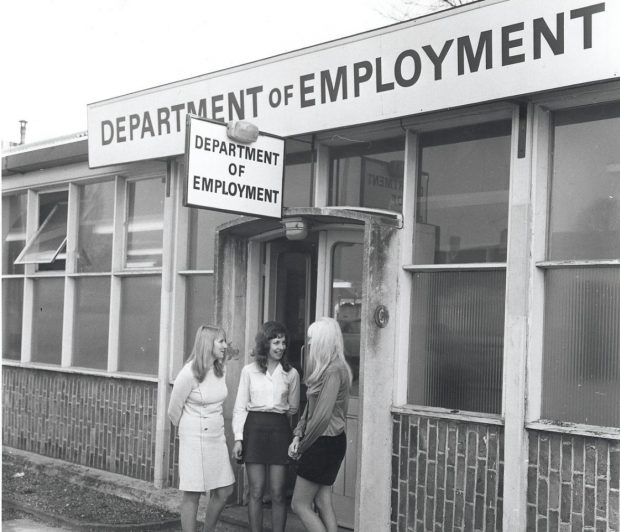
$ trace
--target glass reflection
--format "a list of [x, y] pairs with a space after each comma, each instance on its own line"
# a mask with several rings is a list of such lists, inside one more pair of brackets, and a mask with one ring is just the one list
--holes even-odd
[[2, 240], [3, 244], [2, 251], [2, 274], [20, 274], [24, 272], [24, 265], [17, 265], [13, 263], [24, 247], [26, 238], [26, 215], [27, 209], [26, 198], [26, 194], [17, 194], [3, 197], [2, 214]]
[[80, 217], [78, 235], [78, 257], [77, 268], [79, 272], [101, 272], [110, 271], [111, 267], [114, 205], [114, 183], [110, 181], [90, 185], [86, 185], [80, 188], [80, 203], [79, 207]]
[[127, 231], [126, 268], [145, 268], [162, 267], [163, 219], [164, 189], [164, 179], [158, 178], [137, 181], [127, 183], [127, 200], [128, 204], [127, 217]]

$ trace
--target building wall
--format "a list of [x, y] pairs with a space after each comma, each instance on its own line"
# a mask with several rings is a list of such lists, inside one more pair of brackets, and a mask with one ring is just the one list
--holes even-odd
[[619, 505], [620, 451], [620, 441], [608, 440], [600, 438], [536, 431], [529, 431], [529, 455], [527, 501], [527, 516], [528, 530], [546, 531], [551, 530], [577, 530], [582, 531], [607, 530], [620, 531]]
[[3, 395], [3, 419], [2, 436], [4, 445], [79, 464], [121, 474], [146, 481], [154, 481], [155, 434], [157, 385], [150, 382], [86, 375], [4, 365], [2, 369]]
[[465, 531], [502, 529], [503, 431], [501, 426], [435, 418], [409, 414], [393, 413], [391, 530], [406, 532], [412, 530], [452, 530]]

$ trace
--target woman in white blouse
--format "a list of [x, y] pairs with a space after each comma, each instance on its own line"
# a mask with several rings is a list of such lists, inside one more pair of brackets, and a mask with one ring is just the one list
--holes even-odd
[[236, 460], [245, 462], [249, 485], [249, 500], [248, 509], [251, 532], [261, 532], [263, 528], [262, 501], [268, 474], [271, 491], [272, 509], [272, 531], [284, 532], [287, 514], [285, 488], [288, 459], [288, 447], [292, 439], [289, 417], [295, 414], [299, 407], [299, 373], [288, 363], [287, 348], [288, 333], [282, 323], [270, 321], [265, 323], [256, 336], [253, 354], [255, 360], [242, 369], [233, 415], [233, 429], [235, 441], [232, 455]]
[[183, 491], [181, 510], [182, 527], [184, 532], [195, 532], [199, 499], [202, 493], [209, 491], [210, 496], [205, 518], [204, 532], [215, 531], [216, 524], [227, 499], [231, 495], [235, 479], [230, 462], [224, 432], [223, 404], [228, 392], [225, 379], [225, 362], [228, 349], [225, 332], [220, 327], [200, 326], [197, 331], [193, 349], [190, 357], [175, 379], [168, 410], [168, 415], [173, 424], [178, 427], [179, 441], [179, 489]]

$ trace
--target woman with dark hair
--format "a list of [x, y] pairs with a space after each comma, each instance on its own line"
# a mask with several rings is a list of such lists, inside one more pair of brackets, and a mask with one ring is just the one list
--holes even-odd
[[280, 322], [270, 321], [264, 324], [256, 336], [253, 354], [255, 360], [242, 369], [233, 415], [233, 430], [235, 440], [232, 457], [245, 462], [249, 485], [249, 500], [248, 509], [251, 532], [263, 531], [262, 501], [268, 474], [271, 490], [272, 512], [272, 531], [284, 532], [287, 514], [285, 494], [285, 484], [288, 459], [288, 447], [292, 439], [292, 434], [289, 417], [296, 413], [299, 407], [299, 373], [288, 363], [287, 352], [288, 332]]
[[228, 454], [224, 431], [223, 403], [228, 393], [224, 374], [228, 348], [225, 331], [219, 327], [201, 326], [197, 331], [192, 352], [187, 362], [175, 379], [168, 410], [168, 415], [173, 424], [178, 427], [179, 441], [179, 489], [184, 492], [180, 510], [183, 532], [195, 532], [199, 500], [202, 493], [210, 491], [203, 532], [215, 531], [217, 522], [228, 498], [232, 493], [232, 487], [235, 480]]

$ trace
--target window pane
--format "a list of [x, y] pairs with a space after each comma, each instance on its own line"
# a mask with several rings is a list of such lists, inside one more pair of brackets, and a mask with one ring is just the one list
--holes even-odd
[[363, 142], [363, 147], [350, 147], [333, 149], [332, 160], [330, 192], [330, 204], [337, 206], [358, 206], [370, 208], [384, 209], [401, 212], [402, 208], [404, 169], [404, 137], [370, 142]]
[[501, 413], [505, 279], [505, 271], [479, 272], [451, 272], [415, 273], [413, 277], [411, 347], [411, 355], [409, 373], [409, 402], [419, 405], [497, 414]]
[[157, 374], [158, 368], [160, 317], [161, 289], [161, 276], [146, 276], [144, 277], [130, 277], [122, 279], [121, 321], [119, 347], [119, 371], [151, 374]]
[[571, 268], [546, 271], [546, 299], [545, 303], [543, 393], [543, 415], [546, 419], [606, 426], [620, 426], [620, 268]]
[[107, 182], [87, 185], [80, 188], [80, 204], [79, 208], [80, 218], [78, 236], [78, 260], [77, 267], [79, 272], [97, 272], [110, 271], [111, 267], [114, 202], [114, 184], [111, 180]]
[[74, 347], [74, 358], [73, 365], [90, 368], [101, 369], [107, 369], [108, 342], [110, 299], [110, 277], [85, 277], [76, 279], [76, 307], [74, 331], [75, 336]]
[[235, 214], [225, 213], [195, 208], [191, 208], [189, 224], [190, 226], [190, 234], [188, 246], [188, 269], [210, 270], [214, 268], [215, 244], [215, 228], [220, 225], [239, 216]]
[[128, 209], [127, 214], [127, 227], [126, 268], [144, 268], [161, 267], [162, 259], [163, 225], [164, 181], [162, 178], [137, 181], [128, 183], [127, 192]]
[[34, 304], [33, 327], [32, 358], [34, 362], [57, 364], [61, 364], [64, 297], [64, 278], [50, 278], [48, 279], [38, 279], [34, 281]]
[[2, 274], [20, 274], [24, 272], [24, 267], [21, 265], [15, 265], [14, 262], [24, 247], [26, 238], [26, 223], [27, 207], [26, 194], [17, 194], [3, 197], [2, 224], [2, 233], [3, 243], [2, 254], [3, 258], [2, 265]]
[[283, 203], [284, 207], [302, 207], [311, 206], [312, 182], [312, 157], [311, 144], [290, 139], [286, 139], [286, 154], [284, 172], [284, 186]]
[[3, 358], [14, 360], [21, 360], [21, 354], [22, 322], [23, 308], [23, 279], [3, 279], [2, 284], [3, 293], [2, 316], [3, 354]]
[[[49, 264], [54, 262], [65, 245], [67, 234], [67, 192], [58, 194], [40, 195], [40, 204], [39, 217], [40, 225], [35, 235], [28, 243], [20, 255], [16, 260], [21, 263]], [[62, 269], [64, 269], [64, 260], [62, 260]]]
[[337, 243], [333, 249], [332, 276], [331, 305], [332, 309], [332, 316], [338, 321], [343, 334], [345, 357], [353, 372], [353, 386], [350, 394], [359, 396], [360, 335], [361, 331], [362, 290], [363, 245], [359, 243]]
[[620, 103], [555, 113], [553, 169], [551, 196], [548, 260], [593, 259], [620, 259]]
[[193, 347], [196, 332], [199, 326], [204, 325], [213, 324], [215, 313], [213, 291], [213, 282], [214, 280], [212, 275], [193, 275], [186, 277], [186, 308], [185, 331], [185, 347], [183, 359], [185, 361], [189, 356]]
[[510, 120], [430, 133], [421, 136], [421, 168], [417, 185], [416, 232], [414, 239], [414, 263], [419, 264], [436, 264], [506, 262], [510, 152]]

